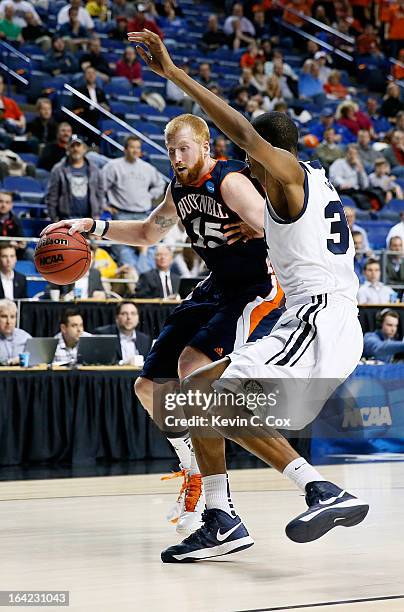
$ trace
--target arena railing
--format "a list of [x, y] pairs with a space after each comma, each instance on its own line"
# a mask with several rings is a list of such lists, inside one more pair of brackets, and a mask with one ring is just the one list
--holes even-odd
[[[316, 37], [303, 31], [300, 29], [286, 22], [280, 18], [274, 18], [274, 21], [282, 27], [291, 31], [301, 36], [307, 40], [310, 40], [316, 43], [321, 47], [325, 49], [330, 53], [338, 56], [346, 60], [346, 61], [353, 62], [354, 58], [350, 55], [338, 49]], [[302, 17], [301, 13], [295, 12], [300, 17]]]
[[[106, 117], [116, 122], [116, 123], [127, 131], [138, 137], [144, 142], [152, 147], [160, 154], [167, 156], [167, 151], [157, 143], [150, 139], [143, 133], [138, 130], [122, 119], [118, 117], [93, 100], [70, 85], [65, 83], [64, 88], [69, 92], [83, 100], [96, 109]], [[61, 110], [77, 121], [84, 125], [92, 131], [98, 134], [103, 138], [122, 151], [123, 149], [122, 145], [97, 128], [91, 125], [66, 107], [62, 106]], [[168, 184], [170, 182], [170, 178], [160, 172], [161, 175]]]
[[285, 5], [284, 10], [300, 18], [306, 22], [316, 26], [317, 27], [322, 30], [342, 39], [351, 44], [355, 44], [355, 38], [346, 34], [342, 33], [338, 30], [319, 21], [314, 18], [307, 15], [290, 7], [286, 6]]
[[30, 76], [31, 70], [31, 59], [27, 56], [22, 53], [11, 45], [4, 41], [0, 40], [0, 52], [1, 58], [0, 65], [0, 69], [7, 73], [7, 92], [10, 96], [10, 77], [14, 78], [24, 85], [29, 85], [29, 80], [19, 74], [7, 65], [10, 55], [14, 55], [16, 57], [27, 63], [28, 69], [28, 76]]

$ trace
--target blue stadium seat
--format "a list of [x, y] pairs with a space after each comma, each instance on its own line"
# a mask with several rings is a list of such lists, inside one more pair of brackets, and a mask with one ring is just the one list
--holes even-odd
[[117, 96], [120, 95], [130, 95], [133, 91], [132, 84], [124, 77], [112, 77], [111, 82], [106, 85], [104, 89], [105, 94], [113, 95]]
[[18, 272], [25, 275], [25, 276], [38, 275], [34, 262], [26, 260], [18, 260], [15, 268], [17, 272]]
[[48, 220], [38, 219], [22, 219], [22, 223], [24, 231], [24, 235], [28, 237], [39, 237], [40, 232], [42, 231], [49, 222]]
[[126, 113], [130, 113], [131, 109], [129, 105], [124, 102], [122, 102], [118, 100], [111, 100], [109, 104], [110, 106], [111, 112], [115, 114], [125, 115]]
[[172, 176], [172, 172], [171, 165], [169, 159], [165, 156], [161, 154], [151, 154], [149, 157], [150, 163], [154, 166], [163, 174], [168, 177]]
[[341, 201], [344, 206], [349, 206], [355, 208], [356, 208], [356, 204], [353, 199], [346, 195], [340, 195], [340, 197]]
[[397, 199], [393, 199], [387, 204], [383, 210], [394, 212], [400, 214], [398, 213], [404, 212], [404, 201], [402, 198], [401, 200]]
[[4, 179], [3, 184], [5, 189], [13, 192], [26, 193], [37, 193], [43, 194], [43, 189], [41, 183], [35, 179], [30, 177], [17, 177], [9, 176]]
[[[32, 164], [36, 166], [39, 158], [38, 155], [31, 153], [19, 153], [20, 157], [27, 163]], [[28, 118], [26, 115], [27, 120], [28, 120]], [[27, 114], [27, 113], [24, 114], [28, 115]]]
[[381, 249], [385, 247], [386, 243], [386, 237], [390, 228], [391, 228], [391, 223], [383, 221], [361, 221], [361, 226], [367, 231], [370, 245], [374, 249]]

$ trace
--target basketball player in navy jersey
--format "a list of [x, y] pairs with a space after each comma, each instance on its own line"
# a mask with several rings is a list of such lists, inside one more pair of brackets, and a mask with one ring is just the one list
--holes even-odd
[[[269, 381], [324, 381], [330, 393], [354, 370], [362, 354], [363, 338], [358, 320], [356, 298], [358, 283], [353, 267], [354, 247], [338, 194], [327, 178], [319, 163], [299, 163], [297, 158], [298, 130], [287, 114], [267, 113], [255, 119], [252, 125], [238, 112], [176, 67], [160, 38], [149, 31], [128, 33], [129, 40], [146, 46], [137, 48], [143, 59], [154, 72], [169, 79], [195, 100], [220, 129], [248, 155], [253, 174], [265, 189], [266, 199], [264, 227], [271, 261], [285, 293], [286, 309], [269, 335], [235, 350], [222, 360], [193, 373], [186, 381], [186, 388], [197, 391], [201, 380], [211, 389], [236, 391], [239, 379], [248, 379], [257, 386], [257, 379]], [[217, 424], [213, 429], [235, 441], [283, 473], [305, 492], [308, 510], [286, 525], [286, 535], [298, 543], [316, 540], [337, 525], [352, 526], [362, 522], [368, 511], [368, 505], [332, 483], [325, 481], [319, 473], [295, 452], [281, 435], [243, 436]], [[173, 546], [162, 552], [162, 562], [184, 563], [237, 552], [252, 545], [253, 541], [242, 521], [235, 513], [230, 497], [226, 471], [223, 437], [207, 435], [193, 429], [191, 434], [204, 485], [207, 509], [203, 515], [204, 525], [180, 544]], [[304, 405], [306, 397], [296, 396], [293, 402]]]
[[[216, 161], [210, 156], [209, 129], [205, 121], [192, 115], [181, 115], [168, 123], [165, 130], [166, 145], [175, 176], [168, 188], [164, 200], [145, 221], [118, 221], [106, 222], [89, 219], [62, 221], [48, 226], [42, 233], [46, 233], [67, 225], [71, 232], [88, 232], [130, 245], [151, 245], [160, 241], [180, 219], [196, 251], [205, 262], [210, 274], [170, 316], [147, 357], [140, 377], [136, 379], [135, 389], [139, 399], [171, 443], [179, 458], [181, 471], [175, 474], [184, 478], [179, 498], [168, 518], [177, 525], [177, 533], [186, 534], [198, 527], [204, 506], [200, 475], [187, 427], [166, 425], [166, 416], [184, 417], [183, 412], [165, 413], [159, 400], [178, 388], [177, 382], [198, 368], [218, 360], [238, 346], [269, 333], [282, 312], [283, 293], [269, 269], [265, 242], [263, 238], [264, 200], [251, 181], [247, 165], [243, 162], [227, 160]], [[240, 221], [246, 222], [250, 236], [261, 236], [244, 242], [240, 240], [233, 243], [234, 235], [240, 232]], [[232, 245], [227, 243], [224, 233], [230, 227]]]

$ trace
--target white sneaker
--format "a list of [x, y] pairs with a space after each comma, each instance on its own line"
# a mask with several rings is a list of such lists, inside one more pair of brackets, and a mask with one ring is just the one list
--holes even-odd
[[202, 489], [202, 478], [200, 474], [191, 474], [187, 473], [187, 484], [184, 493], [184, 502], [183, 507], [176, 524], [176, 532], [182, 536], [187, 535], [198, 529], [202, 523], [202, 514], [205, 509], [205, 501]]

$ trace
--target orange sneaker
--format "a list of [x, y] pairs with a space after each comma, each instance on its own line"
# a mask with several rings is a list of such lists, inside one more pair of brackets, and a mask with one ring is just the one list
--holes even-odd
[[184, 506], [177, 521], [176, 530], [178, 534], [183, 535], [191, 533], [200, 527], [202, 522], [201, 520], [202, 514], [205, 508], [205, 501], [203, 493], [202, 480], [201, 474], [192, 474], [187, 473], [187, 485], [185, 491]]

